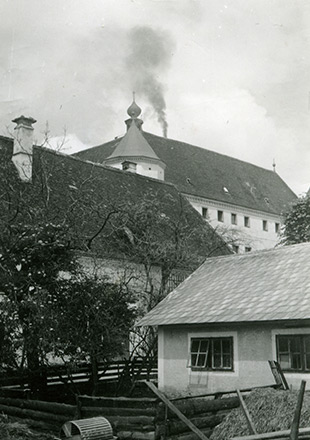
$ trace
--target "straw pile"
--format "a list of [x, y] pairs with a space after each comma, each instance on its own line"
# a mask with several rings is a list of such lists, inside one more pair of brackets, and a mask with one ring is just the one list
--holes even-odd
[[53, 440], [55, 437], [51, 435], [35, 432], [29, 429], [27, 425], [23, 423], [15, 422], [10, 421], [6, 416], [0, 414], [0, 436], [1, 440]]
[[[289, 391], [277, 390], [270, 388], [264, 389], [257, 389], [253, 391], [246, 397], [245, 402], [248, 409], [257, 432], [262, 433], [284, 430], [290, 430], [297, 401], [298, 391]], [[233, 437], [238, 436], [249, 435], [250, 433], [244, 414], [241, 407], [231, 411], [221, 424], [215, 428], [211, 436], [211, 440], [227, 440]], [[310, 427], [310, 393], [306, 392], [304, 398], [301, 414], [300, 427]]]

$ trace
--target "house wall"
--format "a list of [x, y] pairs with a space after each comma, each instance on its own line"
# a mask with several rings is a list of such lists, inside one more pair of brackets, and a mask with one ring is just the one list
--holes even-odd
[[[213, 227], [219, 229], [227, 239], [228, 243], [232, 242], [239, 247], [239, 253], [245, 252], [245, 247], [257, 250], [272, 248], [279, 242], [279, 235], [276, 229], [276, 223], [280, 229], [282, 220], [280, 215], [273, 215], [258, 211], [225, 203], [213, 201], [206, 199], [185, 195], [195, 209], [202, 215], [203, 208], [207, 208], [208, 214], [207, 219]], [[237, 224], [232, 224], [231, 215], [233, 212], [237, 217]], [[218, 211], [223, 211], [223, 222], [218, 221]], [[249, 217], [249, 227], [244, 226], [244, 217]], [[267, 221], [267, 231], [263, 230], [263, 220]]]
[[[267, 360], [276, 360], [275, 335], [285, 331], [292, 334], [292, 329], [275, 329], [266, 325], [240, 326], [232, 325], [230, 330], [226, 327], [213, 329], [205, 327], [176, 327], [168, 326], [159, 328], [158, 350], [159, 354], [158, 364], [159, 374], [159, 388], [170, 395], [199, 394], [210, 392], [233, 390], [241, 388], [269, 385], [275, 383]], [[224, 336], [233, 337], [234, 356], [234, 371], [193, 371], [188, 367], [190, 344], [191, 337], [220, 337]], [[285, 374], [290, 385], [298, 389], [301, 379], [310, 375], [294, 373], [289, 375]], [[300, 329], [295, 328], [295, 332], [300, 334]], [[302, 331], [310, 333], [310, 328]]]
[[[153, 178], [160, 180], [164, 180], [164, 170], [161, 166], [156, 163], [153, 163], [139, 160], [133, 159], [134, 162], [136, 162], [136, 173], [140, 175]], [[121, 162], [117, 163], [109, 163], [108, 161], [107, 165], [111, 166], [118, 169], [122, 170], [122, 164]]]

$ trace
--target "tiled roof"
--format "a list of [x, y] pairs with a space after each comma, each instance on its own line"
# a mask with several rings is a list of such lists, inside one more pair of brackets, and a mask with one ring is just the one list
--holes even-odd
[[[279, 214], [283, 212], [296, 197], [296, 196], [279, 176], [277, 173], [231, 157], [189, 144], [165, 138], [148, 133], [142, 132], [144, 137], [157, 155], [166, 165], [165, 180], [174, 184], [182, 193], [228, 203], [273, 214]], [[105, 159], [112, 154], [121, 139], [117, 139], [105, 144], [76, 153], [78, 157], [98, 163], [104, 163]], [[228, 192], [223, 189], [227, 188]]]
[[[33, 150], [33, 176], [31, 184], [21, 182], [16, 176], [12, 186], [13, 196], [19, 193], [14, 188], [19, 185], [23, 194], [23, 203], [37, 201], [42, 204], [42, 193], [47, 192], [48, 203], [44, 207], [44, 211], [51, 222], [63, 221], [65, 215], [72, 226], [71, 233], [77, 249], [89, 251], [86, 246], [87, 240], [95, 234], [103, 223], [108, 212], [131, 203], [136, 203], [146, 196], [157, 198], [160, 202], [160, 212], [174, 221], [178, 220], [181, 207], [189, 225], [194, 225], [197, 229], [204, 228], [210, 238], [204, 243], [189, 241], [187, 245], [195, 247], [199, 255], [206, 257], [210, 252], [217, 256], [230, 253], [223, 241], [190, 204], [178, 191], [174, 185], [154, 179], [104, 166], [84, 161], [76, 157], [58, 153], [48, 149], [35, 146]], [[9, 177], [17, 175], [15, 168], [11, 160], [13, 149], [13, 140], [0, 136], [0, 162], [6, 161], [7, 165], [6, 169], [10, 171]], [[92, 251], [97, 252], [101, 255], [125, 257], [117, 254], [113, 239], [104, 238], [104, 234], [100, 234], [93, 243]], [[0, 186], [8, 184], [0, 175]], [[38, 204], [37, 210], [41, 209]]]
[[234, 256], [210, 258], [198, 269], [141, 320], [139, 325], [159, 325], [248, 322], [259, 321], [290, 320], [310, 319], [310, 242], [271, 250]]

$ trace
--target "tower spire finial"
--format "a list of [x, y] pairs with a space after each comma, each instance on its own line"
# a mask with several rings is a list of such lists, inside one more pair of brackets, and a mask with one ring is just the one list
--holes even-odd
[[136, 92], [134, 91], [132, 92], [133, 96], [133, 102], [135, 102], [135, 96]]
[[273, 164], [272, 162], [273, 170], [275, 173], [276, 171], [276, 163], [274, 158], [273, 160]]
[[142, 110], [141, 109], [136, 103], [135, 100], [135, 91], [133, 91], [133, 101], [129, 108], [127, 110], [128, 115], [133, 119], [135, 119], [140, 115]]

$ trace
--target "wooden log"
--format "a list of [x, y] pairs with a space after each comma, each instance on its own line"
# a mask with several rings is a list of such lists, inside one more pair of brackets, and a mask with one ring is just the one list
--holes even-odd
[[303, 402], [304, 394], [306, 385], [306, 381], [302, 379], [297, 401], [297, 403], [291, 428], [290, 435], [290, 440], [298, 440], [298, 435], [300, 419], [301, 410]]
[[76, 412], [76, 406], [72, 405], [65, 404], [53, 402], [40, 401], [34, 400], [16, 399], [0, 397], [0, 404], [8, 406], [17, 407], [27, 409], [31, 409], [45, 412], [49, 412], [63, 415], [74, 416]]
[[55, 421], [61, 423], [68, 421], [68, 416], [64, 415], [55, 414], [27, 409], [3, 405], [0, 405], [0, 412], [2, 412], [8, 415], [10, 415], [22, 418], [28, 418], [36, 420], [40, 420]]
[[178, 416], [180, 420], [184, 422], [192, 432], [196, 434], [201, 440], [208, 440], [208, 437], [205, 436], [192, 422], [179, 411], [179, 409], [174, 406], [165, 395], [158, 390], [158, 389], [153, 383], [146, 381], [147, 384], [150, 389], [167, 405], [170, 410]]
[[[200, 429], [205, 428], [213, 428], [222, 422], [225, 416], [210, 415], [206, 417], [193, 418], [189, 420], [194, 424], [194, 425]], [[174, 435], [182, 433], [187, 432], [189, 431], [188, 426], [183, 423], [174, 419], [171, 421], [169, 421], [168, 426], [168, 435]]]
[[[175, 406], [186, 416], [189, 417], [200, 414], [205, 414], [209, 412], [214, 413], [220, 411], [226, 410], [226, 411], [240, 406], [240, 402], [238, 396], [234, 397], [219, 399], [211, 399], [213, 400], [202, 398], [193, 399], [190, 401], [178, 401], [174, 402]], [[160, 420], [164, 419], [164, 406], [161, 402], [158, 409], [158, 419]], [[170, 416], [170, 413], [169, 416], [171, 418], [177, 416]]]
[[116, 397], [94, 397], [82, 395], [83, 396], [79, 396], [79, 399], [83, 405], [88, 406], [92, 406], [88, 403], [91, 401], [96, 402], [95, 406], [122, 408], [149, 408], [157, 405], [158, 399], [154, 398], [138, 398]]
[[247, 408], [243, 398], [239, 389], [237, 389], [237, 394], [240, 401], [241, 407], [245, 416], [250, 432], [250, 434], [257, 434], [257, 432], [254, 425], [249, 412]]
[[138, 431], [130, 432], [132, 431], [118, 431], [117, 433], [117, 437], [122, 440], [130, 440], [128, 439], [137, 440], [155, 440], [155, 432], [148, 432], [142, 433]]
[[110, 416], [144, 416], [155, 417], [157, 413], [156, 408], [132, 408], [104, 407], [93, 405], [87, 405], [81, 407], [82, 415], [86, 409], [87, 412], [90, 412], [92, 408], [94, 411], [103, 415]]
[[[290, 430], [286, 430], [282, 431], [278, 431], [267, 433], [259, 434], [255, 434], [247, 436], [238, 437], [234, 437], [230, 440], [268, 440], [284, 438], [288, 439], [290, 435]], [[308, 428], [300, 428], [299, 432], [300, 436], [305, 435], [309, 435], [310, 437], [310, 427], [306, 427]]]

